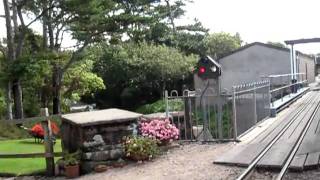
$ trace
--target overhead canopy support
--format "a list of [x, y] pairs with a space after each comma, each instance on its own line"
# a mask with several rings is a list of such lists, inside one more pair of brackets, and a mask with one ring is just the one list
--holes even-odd
[[320, 38], [312, 38], [308, 39], [303, 39], [291, 40], [283, 41], [288, 45], [300, 44], [309, 43], [313, 43], [320, 42]]
[[297, 65], [296, 54], [294, 49], [294, 45], [297, 44], [313, 43], [320, 42], [320, 38], [311, 38], [307, 39], [302, 39], [292, 40], [288, 40], [284, 41], [286, 45], [291, 45], [290, 52], [290, 62], [291, 68], [292, 80], [295, 80], [296, 78], [297, 69]]

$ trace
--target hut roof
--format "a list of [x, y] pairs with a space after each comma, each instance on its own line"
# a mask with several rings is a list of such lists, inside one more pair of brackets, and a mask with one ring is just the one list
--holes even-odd
[[82, 126], [86, 126], [104, 124], [119, 123], [124, 122], [133, 121], [142, 116], [142, 114], [135, 113], [130, 111], [113, 108], [112, 109], [108, 109], [95, 111], [67, 114], [62, 116], [62, 120], [65, 121]]

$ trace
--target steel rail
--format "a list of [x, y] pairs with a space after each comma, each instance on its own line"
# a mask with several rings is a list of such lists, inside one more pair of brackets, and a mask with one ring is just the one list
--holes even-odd
[[286, 162], [282, 168], [279, 174], [276, 178], [276, 180], [282, 180], [282, 179], [286, 173], [288, 169], [290, 164], [295, 156], [305, 136], [313, 121], [320, 107], [320, 102], [318, 102], [316, 108], [313, 112], [307, 123], [304, 127], [303, 131], [300, 133], [299, 138], [296, 142], [295, 145], [287, 159]]
[[316, 94], [312, 96], [311, 95], [307, 101], [308, 103], [301, 105], [302, 106], [286, 125], [285, 125], [277, 135], [267, 146], [253, 161], [247, 168], [237, 179], [238, 180], [243, 180], [247, 178], [253, 171], [260, 160], [268, 151], [281, 137], [291, 125], [304, 110], [307, 109], [307, 108], [317, 95]]

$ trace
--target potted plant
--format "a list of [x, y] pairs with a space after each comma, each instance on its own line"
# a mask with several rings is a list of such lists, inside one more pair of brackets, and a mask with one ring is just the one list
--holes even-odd
[[126, 139], [124, 144], [126, 157], [129, 159], [136, 161], [141, 161], [148, 160], [153, 158], [159, 153], [159, 149], [157, 143], [158, 142], [154, 139], [149, 138], [147, 137], [137, 136], [135, 137], [130, 137]]
[[80, 151], [77, 151], [73, 153], [67, 153], [64, 155], [65, 169], [65, 174], [67, 178], [75, 178], [79, 176], [80, 175], [79, 164], [80, 155]]

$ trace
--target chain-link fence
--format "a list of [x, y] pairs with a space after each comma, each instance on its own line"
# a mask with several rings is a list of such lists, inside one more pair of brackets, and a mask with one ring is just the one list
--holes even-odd
[[167, 115], [172, 118], [173, 123], [177, 126], [180, 131], [180, 140], [197, 141], [205, 141], [226, 140], [230, 140], [234, 138], [234, 125], [232, 121], [232, 101], [231, 97], [225, 96], [220, 96], [210, 93], [210, 87], [204, 95], [201, 90], [197, 91], [191, 91], [185, 90], [182, 95], [179, 95], [177, 91], [171, 91], [168, 95], [166, 99], [167, 105]]
[[236, 130], [235, 134], [237, 136], [243, 133], [252, 127], [260, 121], [270, 116], [270, 81], [262, 81], [253, 83], [239, 85], [233, 87], [233, 107], [234, 121], [236, 124]]

